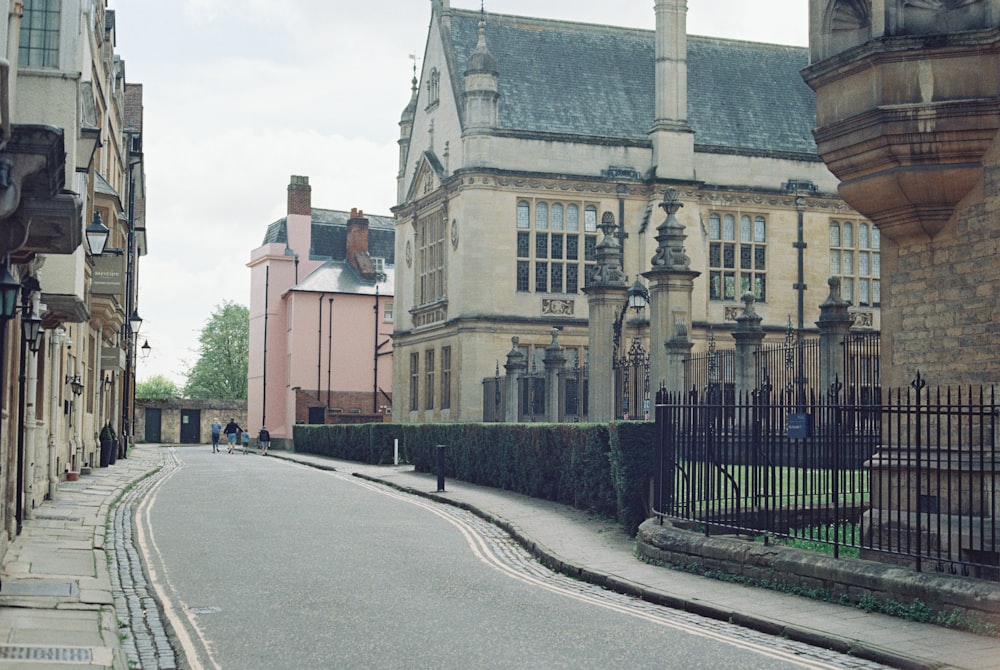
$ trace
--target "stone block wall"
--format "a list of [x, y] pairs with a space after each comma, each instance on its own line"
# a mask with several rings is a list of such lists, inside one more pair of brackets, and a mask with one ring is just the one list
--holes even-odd
[[930, 387], [960, 384], [993, 384], [1000, 380], [1000, 324], [995, 293], [1000, 284], [1000, 188], [1000, 146], [995, 142], [984, 163], [982, 184], [962, 201], [948, 225], [933, 238], [915, 237], [892, 241], [883, 235], [882, 272], [891, 288], [883, 293], [882, 317], [883, 377], [885, 386], [899, 387], [909, 385], [918, 369]]

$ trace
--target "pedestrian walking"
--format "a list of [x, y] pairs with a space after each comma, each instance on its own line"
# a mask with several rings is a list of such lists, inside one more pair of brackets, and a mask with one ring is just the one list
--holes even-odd
[[262, 426], [259, 432], [258, 437], [258, 442], [261, 449], [261, 456], [266, 455], [270, 442], [270, 436], [266, 426]]
[[222, 425], [216, 417], [211, 425], [211, 430], [213, 453], [219, 452], [219, 445], [222, 429]]
[[236, 445], [238, 436], [243, 432], [241, 427], [236, 423], [235, 418], [231, 418], [230, 422], [225, 426], [224, 433], [226, 434], [229, 444], [228, 453], [232, 454]]
[[249, 440], [249, 431], [243, 431], [241, 435], [241, 439], [243, 450], [244, 455], [248, 454]]

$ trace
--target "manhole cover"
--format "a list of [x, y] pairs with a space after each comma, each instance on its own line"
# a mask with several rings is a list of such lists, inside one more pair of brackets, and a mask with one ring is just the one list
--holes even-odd
[[205, 606], [201, 607], [193, 607], [189, 608], [189, 611], [195, 614], [207, 614], [220, 613], [222, 610], [222, 608], [217, 606]]
[[61, 662], [90, 663], [93, 659], [92, 649], [83, 647], [55, 647], [0, 645], [0, 660], [48, 661]]

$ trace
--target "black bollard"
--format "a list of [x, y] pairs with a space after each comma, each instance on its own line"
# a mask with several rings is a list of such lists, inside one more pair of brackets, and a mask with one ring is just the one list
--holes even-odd
[[436, 450], [437, 480], [437, 492], [445, 492], [445, 445], [437, 445]]

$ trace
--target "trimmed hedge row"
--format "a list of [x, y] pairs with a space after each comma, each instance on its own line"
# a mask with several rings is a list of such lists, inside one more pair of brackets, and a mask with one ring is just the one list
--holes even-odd
[[467, 482], [516, 492], [569, 505], [604, 516], [616, 518], [632, 536], [647, 516], [647, 494], [653, 471], [654, 424], [650, 422], [617, 422], [610, 424], [516, 424], [494, 423], [446, 424], [404, 424], [382, 423], [350, 425], [295, 425], [293, 434], [296, 451], [373, 464], [389, 464], [393, 462], [394, 441], [398, 439], [400, 460], [413, 465], [418, 472], [436, 473], [436, 445], [445, 445], [445, 476]]

